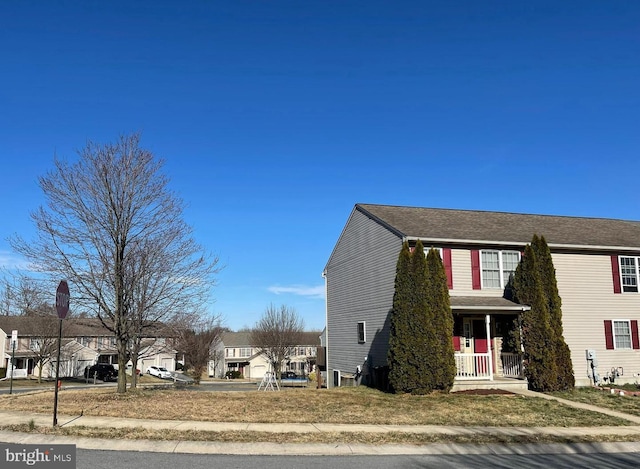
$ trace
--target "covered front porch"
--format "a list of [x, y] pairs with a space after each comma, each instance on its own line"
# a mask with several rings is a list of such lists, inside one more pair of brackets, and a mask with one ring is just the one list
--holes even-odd
[[513, 330], [518, 328], [519, 315], [530, 308], [525, 305], [517, 304], [503, 298], [489, 297], [451, 297], [451, 306], [454, 317], [454, 330], [453, 334], [454, 354], [457, 369], [453, 390], [501, 388], [502, 389], [527, 389], [527, 383], [524, 376], [522, 352], [512, 345]]

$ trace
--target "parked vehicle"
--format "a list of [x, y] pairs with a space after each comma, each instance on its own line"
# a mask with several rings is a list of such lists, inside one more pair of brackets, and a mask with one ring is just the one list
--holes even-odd
[[297, 374], [295, 372], [291, 371], [285, 371], [281, 372], [281, 379], [297, 379], [299, 378]]
[[109, 381], [113, 381], [117, 380], [117, 372], [114, 366], [110, 364], [99, 363], [85, 368], [84, 374], [85, 378], [96, 378], [105, 382]]
[[146, 373], [152, 376], [154, 376], [163, 379], [168, 379], [172, 378], [172, 373], [165, 368], [166, 367], [157, 366], [153, 365], [153, 366], [148, 367]]

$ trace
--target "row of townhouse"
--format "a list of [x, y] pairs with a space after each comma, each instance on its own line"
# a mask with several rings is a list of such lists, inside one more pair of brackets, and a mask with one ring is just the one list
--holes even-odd
[[[211, 360], [209, 364], [209, 377], [222, 377], [228, 372], [238, 371], [245, 379], [259, 380], [263, 378], [266, 372], [272, 371], [272, 367], [265, 355], [258, 350], [251, 342], [251, 332], [224, 332], [218, 348], [220, 359]], [[320, 332], [303, 332], [300, 344], [290, 348], [289, 354], [282, 365], [282, 371], [292, 371], [301, 376], [305, 376], [314, 370], [316, 362], [317, 349], [320, 344]]]
[[[55, 375], [57, 357], [59, 320], [55, 317], [0, 316], [0, 367], [6, 368], [9, 377], [11, 358], [14, 358], [13, 376], [17, 378], [41, 375], [44, 379]], [[63, 331], [60, 346], [60, 377], [73, 377], [82, 376], [86, 367], [98, 363], [111, 363], [117, 367], [117, 353], [114, 335], [97, 319], [89, 318], [69, 319], [63, 321]], [[136, 369], [143, 373], [152, 365], [163, 366], [172, 371], [176, 365], [176, 351], [168, 345], [166, 337], [144, 339]], [[11, 339], [15, 330], [17, 335], [15, 345]], [[129, 363], [128, 368], [133, 369], [133, 364]]]
[[551, 250], [562, 304], [564, 337], [570, 349], [576, 385], [590, 385], [600, 377], [614, 377], [620, 382], [634, 382], [640, 372], [640, 342], [638, 332], [640, 314], [640, 222], [623, 220], [362, 204], [356, 203], [323, 271], [326, 285], [326, 325], [328, 386], [338, 386], [344, 378], [362, 370], [363, 379], [384, 381], [396, 266], [402, 243], [406, 241], [413, 246], [420, 239], [425, 248], [438, 248], [447, 275], [454, 325], [453, 338], [457, 368], [454, 389], [493, 384], [497, 380], [522, 380], [521, 354], [505, 353], [501, 344], [515, 321], [529, 306], [515, 303], [505, 298], [505, 287], [510, 275], [514, 273], [525, 247], [535, 234], [544, 236]]

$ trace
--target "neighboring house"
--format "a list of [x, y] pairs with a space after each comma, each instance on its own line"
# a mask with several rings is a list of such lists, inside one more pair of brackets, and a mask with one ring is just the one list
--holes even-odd
[[[57, 340], [59, 323], [57, 317], [0, 316], [0, 366], [10, 369], [10, 360], [13, 352], [15, 357], [14, 377], [39, 376], [39, 363], [43, 363], [42, 370], [42, 378], [54, 377], [57, 358]], [[98, 363], [108, 363], [117, 364], [117, 354], [115, 338], [111, 332], [106, 329], [98, 319], [86, 318], [64, 319], [61, 347], [60, 377], [79, 376], [83, 374], [85, 367]], [[175, 370], [176, 351], [167, 345], [165, 338], [144, 338], [137, 366], [144, 374], [148, 366], [155, 365], [163, 366], [170, 370]], [[14, 353], [11, 346], [11, 335], [14, 330], [18, 331], [18, 339]], [[133, 365], [129, 363], [127, 368], [132, 369]], [[43, 361], [38, 357], [46, 357]]]
[[420, 239], [426, 250], [433, 247], [439, 251], [446, 271], [454, 321], [453, 338], [457, 368], [454, 389], [463, 387], [463, 383], [494, 382], [499, 379], [522, 377], [521, 354], [503, 352], [502, 344], [517, 318], [529, 306], [513, 303], [503, 297], [506, 283], [518, 264], [522, 253], [534, 234], [544, 236], [551, 250], [562, 303], [564, 337], [570, 349], [577, 386], [592, 384], [594, 371], [586, 357], [587, 349], [595, 353], [598, 373], [604, 377], [615, 373], [619, 381], [635, 381], [634, 374], [640, 373], [640, 342], [638, 338], [638, 321], [640, 317], [640, 222], [619, 220], [358, 204], [352, 211], [323, 271], [326, 284], [328, 386], [336, 386], [362, 369], [365, 379], [374, 384], [385, 381], [389, 332], [397, 260], [403, 242], [407, 240], [412, 247]]
[[[225, 372], [232, 371], [239, 371], [244, 378], [257, 380], [262, 379], [267, 371], [272, 371], [271, 365], [264, 354], [259, 352], [257, 348], [250, 343], [251, 332], [224, 332], [222, 338], [222, 343], [224, 350], [224, 364]], [[315, 364], [320, 332], [303, 332], [303, 343], [290, 348], [290, 353], [282, 367], [282, 371], [293, 371], [301, 376], [313, 371]]]

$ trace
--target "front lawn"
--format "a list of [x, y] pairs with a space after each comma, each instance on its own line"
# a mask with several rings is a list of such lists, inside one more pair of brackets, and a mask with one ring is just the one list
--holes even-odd
[[[280, 391], [256, 391], [238, 392], [198, 391], [191, 389], [144, 389], [117, 394], [113, 388], [65, 390], [59, 393], [58, 413], [68, 415], [85, 415], [152, 419], [271, 423], [344, 423], [402, 425], [480, 426], [521, 426], [525, 427], [548, 426], [570, 427], [577, 426], [630, 425], [628, 421], [612, 418], [603, 418], [601, 414], [573, 408], [554, 401], [509, 394], [484, 395], [448, 394], [437, 394], [422, 396], [388, 394], [362, 387], [331, 389], [288, 389]], [[53, 391], [31, 394], [0, 395], [0, 409], [5, 410], [47, 413], [53, 412]], [[571, 396], [575, 399], [595, 400], [595, 393], [579, 389]], [[597, 396], [605, 399], [610, 396]]]

